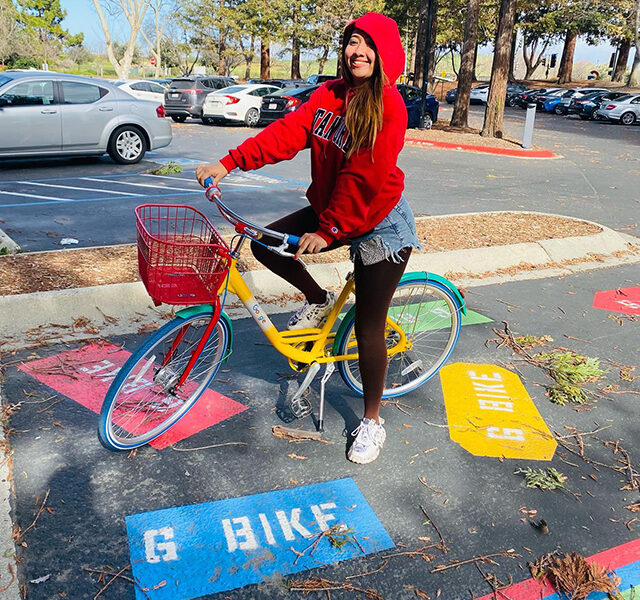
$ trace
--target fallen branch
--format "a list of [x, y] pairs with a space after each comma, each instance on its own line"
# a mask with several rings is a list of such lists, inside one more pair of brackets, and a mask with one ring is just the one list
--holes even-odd
[[449, 550], [443, 537], [437, 525], [429, 515], [422, 505], [420, 505], [420, 509], [427, 518], [429, 522], [433, 527], [437, 533], [441, 541], [441, 547], [442, 551], [446, 554]]
[[439, 565], [430, 571], [431, 573], [442, 572], [449, 569], [459, 567], [466, 564], [480, 562], [487, 563], [499, 566], [500, 564], [491, 559], [498, 557], [518, 558], [521, 556], [511, 549], [512, 550], [502, 551], [498, 553], [477, 556], [472, 558], [460, 561], [452, 561], [446, 565]]
[[298, 430], [277, 425], [272, 427], [272, 436], [287, 440], [290, 442], [317, 441], [326, 444], [333, 444], [334, 442], [326, 440], [322, 438], [322, 433], [318, 432]]
[[173, 445], [171, 447], [172, 450], [186, 452], [201, 450], [220, 447], [225, 446], [238, 445], [245, 446], [248, 444], [244, 442], [227, 442], [223, 443], [194, 448], [179, 448]]
[[15, 539], [16, 543], [20, 543], [27, 532], [34, 527], [37, 521], [42, 513], [45, 509], [46, 503], [49, 496], [50, 490], [48, 489], [45, 494], [45, 496], [39, 508], [33, 521], [27, 528], [23, 530], [18, 532], [17, 536]]
[[339, 590], [362, 593], [365, 597], [371, 600], [384, 600], [382, 596], [376, 591], [370, 588], [366, 589], [355, 586], [347, 582], [332, 581], [318, 577], [314, 577], [306, 580], [293, 580], [289, 582], [288, 587], [289, 591], [297, 591], [305, 593], [335, 590]]

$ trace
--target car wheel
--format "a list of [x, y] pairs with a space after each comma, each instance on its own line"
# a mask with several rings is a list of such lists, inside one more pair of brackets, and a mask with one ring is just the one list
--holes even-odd
[[121, 126], [113, 132], [109, 141], [107, 149], [109, 154], [114, 161], [121, 164], [134, 164], [139, 162], [143, 157], [147, 149], [147, 145], [146, 140], [143, 134], [137, 127], [131, 126]]
[[201, 119], [202, 123], [206, 125], [212, 125], [215, 123], [215, 119], [214, 118], [202, 116]]
[[633, 125], [636, 119], [635, 113], [631, 112], [626, 112], [622, 114], [620, 118], [620, 122], [625, 125]]
[[554, 113], [557, 115], [563, 115], [564, 113], [563, 109], [557, 106], [555, 107], [554, 108]]
[[184, 115], [176, 115], [171, 117], [174, 122], [182, 123], [186, 121], [186, 116]]
[[252, 127], [257, 126], [259, 119], [259, 111], [255, 108], [250, 108], [246, 113], [244, 121], [247, 126]]
[[508, 98], [507, 102], [507, 106], [511, 107], [515, 107], [516, 106], [516, 102], [514, 98]]

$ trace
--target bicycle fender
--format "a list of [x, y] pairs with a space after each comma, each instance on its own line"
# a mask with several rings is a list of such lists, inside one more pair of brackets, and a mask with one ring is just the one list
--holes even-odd
[[[214, 313], [214, 306], [210, 304], [192, 306], [181, 310], [176, 313], [176, 317], [185, 319], [194, 316], [209, 315]], [[229, 339], [227, 347], [227, 358], [223, 359], [223, 363], [227, 362], [233, 345], [233, 328], [231, 319], [226, 312], [222, 311], [220, 313], [220, 318], [226, 322], [229, 332]]]
[[[455, 285], [445, 278], [439, 275], [427, 272], [410, 272], [403, 275], [399, 283], [403, 283], [407, 281], [425, 279], [438, 282], [450, 290], [454, 295], [459, 307], [463, 314], [467, 313], [465, 301], [460, 292]], [[338, 354], [338, 350], [343, 336], [348, 325], [354, 316], [355, 310], [354, 304], [343, 318], [334, 338], [334, 343], [332, 349], [332, 353], [334, 356]]]

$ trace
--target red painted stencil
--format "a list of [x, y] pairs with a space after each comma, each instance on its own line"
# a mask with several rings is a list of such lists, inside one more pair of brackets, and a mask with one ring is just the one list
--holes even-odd
[[593, 307], [606, 310], [636, 315], [640, 315], [640, 285], [639, 287], [619, 288], [619, 289], [596, 292], [593, 302]]
[[[82, 347], [20, 365], [20, 369], [34, 378], [92, 411], [98, 415], [104, 398], [111, 383], [131, 353], [110, 343], [92, 343]], [[246, 406], [210, 389], [206, 389], [204, 393], [184, 417], [165, 433], [150, 443], [154, 448], [162, 449], [239, 413], [247, 409]]]

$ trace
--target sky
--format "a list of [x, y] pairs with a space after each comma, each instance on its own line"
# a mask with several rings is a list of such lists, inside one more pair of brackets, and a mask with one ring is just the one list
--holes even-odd
[[[62, 25], [73, 34], [82, 32], [85, 36], [85, 46], [95, 52], [104, 50], [104, 36], [92, 0], [61, 0], [61, 4], [67, 15]], [[575, 51], [574, 61], [588, 60], [595, 64], [603, 64], [608, 63], [613, 49], [609, 44], [604, 43], [598, 46], [589, 46], [583, 40], [579, 39]], [[112, 30], [112, 35], [115, 39], [129, 37], [125, 25], [119, 29]], [[562, 43], [549, 49], [548, 53], [557, 52], [559, 58], [562, 51]]]

